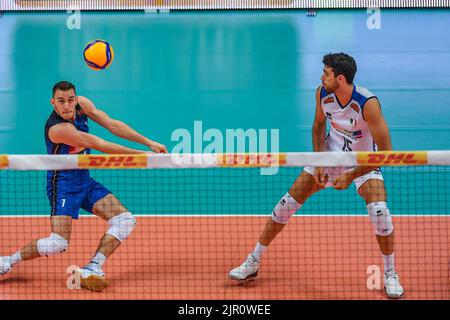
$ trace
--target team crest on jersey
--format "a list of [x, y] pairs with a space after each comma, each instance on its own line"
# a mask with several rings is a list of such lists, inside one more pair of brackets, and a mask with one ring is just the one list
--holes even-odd
[[358, 105], [354, 103], [351, 103], [350, 105], [350, 109], [351, 108], [357, 112], [359, 113], [360, 111], [360, 109]]
[[83, 154], [85, 153], [85, 149], [84, 147], [80, 147], [70, 146], [69, 149], [69, 154]]
[[331, 96], [329, 97], [326, 99], [325, 99], [323, 103], [326, 104], [330, 103], [334, 103], [335, 101], [335, 99]]

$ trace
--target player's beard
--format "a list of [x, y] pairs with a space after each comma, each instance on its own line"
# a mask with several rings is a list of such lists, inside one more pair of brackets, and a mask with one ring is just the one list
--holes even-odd
[[332, 84], [334, 85], [326, 86], [328, 85], [324, 85], [325, 89], [327, 93], [333, 93], [340, 87], [338, 82], [336, 81]]
[[71, 111], [67, 112], [61, 111], [62, 112], [58, 115], [61, 117], [65, 120], [71, 121], [74, 120], [75, 111]]

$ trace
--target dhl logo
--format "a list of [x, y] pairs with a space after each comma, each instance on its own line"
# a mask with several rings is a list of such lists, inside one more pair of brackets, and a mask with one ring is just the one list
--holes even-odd
[[387, 165], [391, 166], [414, 165], [423, 165], [428, 163], [427, 154], [426, 152], [367, 152], [358, 152], [357, 157], [357, 161], [358, 165]]
[[8, 157], [3, 155], [0, 155], [0, 168], [7, 168], [9, 165]]
[[218, 154], [218, 162], [219, 166], [230, 167], [262, 167], [281, 166], [286, 164], [286, 154], [282, 153], [275, 154]]
[[146, 168], [148, 159], [147, 155], [97, 155], [99, 156], [91, 155], [80, 155], [78, 158], [78, 164], [80, 168], [122, 168]]

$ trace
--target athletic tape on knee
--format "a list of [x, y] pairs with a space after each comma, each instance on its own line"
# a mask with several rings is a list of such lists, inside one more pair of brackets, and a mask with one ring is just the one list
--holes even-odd
[[118, 215], [110, 219], [108, 223], [110, 227], [106, 233], [116, 238], [121, 242], [125, 240], [129, 236], [133, 230], [136, 224], [136, 220], [134, 216], [129, 212], [125, 212]]
[[272, 220], [278, 223], [283, 224], [287, 224], [291, 216], [296, 213], [301, 206], [289, 193], [286, 193], [281, 199], [275, 207], [272, 212]]
[[386, 202], [372, 202], [367, 205], [368, 212], [373, 226], [377, 235], [383, 236], [387, 236], [392, 233], [394, 229], [391, 216], [388, 208]]
[[49, 237], [48, 238], [40, 239], [37, 242], [37, 247], [38, 251], [41, 256], [47, 256], [47, 257], [55, 254], [62, 253], [66, 251], [69, 245], [69, 242], [65, 239], [59, 235], [55, 233], [51, 233]]

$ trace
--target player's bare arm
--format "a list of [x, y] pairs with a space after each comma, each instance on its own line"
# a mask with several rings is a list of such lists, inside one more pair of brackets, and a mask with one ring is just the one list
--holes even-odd
[[[392, 150], [392, 147], [389, 130], [385, 120], [382, 114], [380, 105], [378, 99], [373, 98], [367, 101], [363, 109], [363, 115], [366, 120], [375, 143], [380, 151], [388, 151]], [[344, 189], [348, 187], [354, 179], [376, 169], [378, 167], [362, 166], [361, 167], [357, 167], [351, 170], [342, 176], [338, 177], [334, 182], [334, 187], [337, 189]]]
[[326, 124], [326, 118], [321, 106], [320, 95], [321, 86], [319, 86], [316, 91], [316, 104], [315, 117], [313, 125], [313, 150], [317, 152], [318, 151], [325, 151], [325, 146]]
[[91, 148], [105, 153], [114, 154], [134, 154], [145, 153], [144, 151], [133, 149], [113, 143], [104, 140], [94, 135], [77, 130], [73, 124], [69, 123], [61, 123], [51, 127], [48, 134], [51, 141], [55, 143], [61, 143], [72, 146], [77, 147]]
[[[320, 93], [322, 86], [319, 86], [316, 91], [316, 105], [315, 116], [312, 133], [313, 139], [313, 150], [316, 152], [325, 151], [326, 122], [326, 118], [321, 107]], [[323, 186], [326, 184], [327, 180], [323, 173], [323, 168], [316, 167], [314, 177], [319, 184]]]
[[155, 141], [151, 140], [140, 134], [133, 129], [125, 123], [121, 121], [112, 118], [105, 112], [97, 108], [93, 102], [89, 99], [83, 96], [78, 96], [78, 102], [82, 108], [83, 113], [87, 115], [91, 119], [99, 124], [108, 130], [115, 135], [125, 139], [139, 143], [144, 145], [148, 147], [152, 150], [157, 153], [167, 153], [167, 148], [163, 145]]

